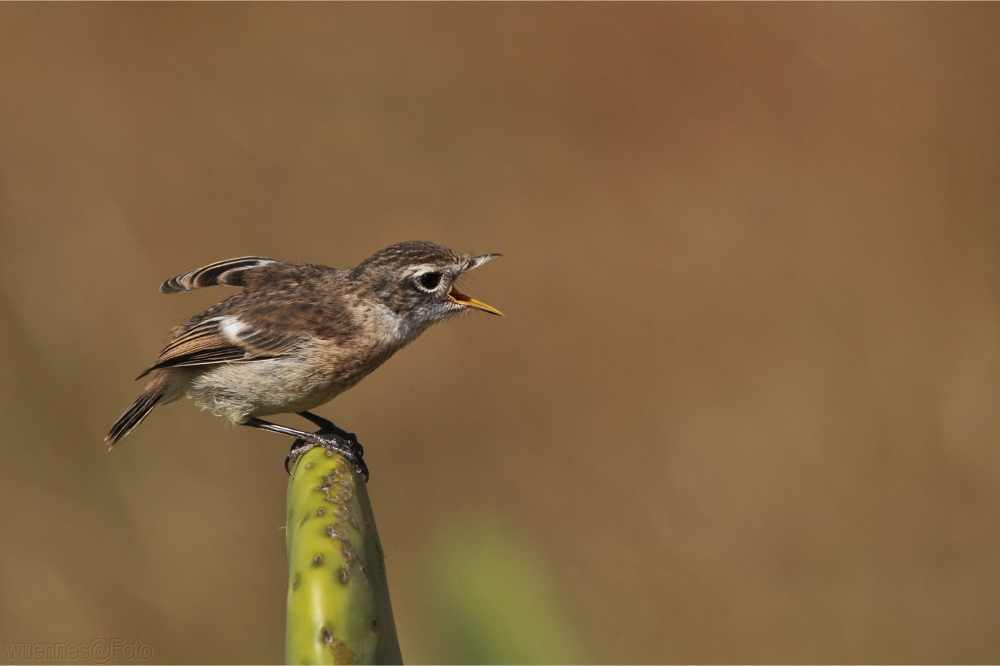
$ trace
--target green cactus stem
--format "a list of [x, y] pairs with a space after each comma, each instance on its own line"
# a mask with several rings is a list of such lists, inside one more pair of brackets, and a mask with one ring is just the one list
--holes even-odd
[[317, 446], [299, 458], [288, 486], [286, 539], [289, 568], [285, 656], [287, 664], [402, 664], [402, 659], [392, 614], [382, 551], [369, 498], [364, 480], [343, 457]]

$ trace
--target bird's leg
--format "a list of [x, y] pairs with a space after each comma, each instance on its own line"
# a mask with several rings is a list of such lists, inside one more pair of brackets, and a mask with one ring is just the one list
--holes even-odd
[[308, 411], [305, 411], [296, 413], [321, 428], [318, 434], [333, 434], [347, 440], [353, 444], [358, 454], [363, 456], [364, 452], [363, 446], [358, 441], [356, 434], [348, 432], [340, 428], [327, 419]]
[[314, 444], [318, 444], [312, 433], [302, 431], [276, 424], [256, 418], [251, 418], [239, 425], [242, 425], [277, 433], [288, 435], [310, 441]]
[[352, 463], [356, 471], [363, 474], [367, 482], [369, 475], [368, 469], [356, 446], [356, 441], [351, 441], [333, 432], [326, 432], [322, 430], [316, 433], [309, 433], [282, 426], [255, 418], [250, 418], [241, 425], [295, 437], [297, 438], [293, 445], [286, 462], [286, 470], [290, 470], [293, 464], [301, 455], [317, 446], [339, 453]]
[[327, 429], [332, 430], [338, 428], [332, 422], [325, 418], [308, 411], [297, 412], [297, 414], [323, 429]]

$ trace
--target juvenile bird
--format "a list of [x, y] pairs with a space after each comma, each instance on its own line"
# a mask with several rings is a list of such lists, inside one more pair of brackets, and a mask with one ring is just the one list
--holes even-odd
[[[169, 403], [185, 396], [230, 422], [298, 437], [288, 460], [318, 444], [344, 453], [367, 478], [360, 447], [355, 437], [310, 411], [352, 387], [434, 323], [473, 309], [500, 315], [499, 311], [456, 290], [456, 279], [500, 254], [471, 257], [430, 242], [412, 241], [384, 248], [351, 270], [283, 262], [261, 257], [243, 257], [214, 263], [167, 280], [159, 289], [166, 295], [214, 285], [241, 286], [243, 290], [174, 328], [157, 360], [138, 377], [156, 373], [141, 395], [113, 426], [105, 439], [113, 447], [139, 425], [157, 405]], [[316, 434], [272, 424], [258, 417], [294, 411], [322, 428]]]

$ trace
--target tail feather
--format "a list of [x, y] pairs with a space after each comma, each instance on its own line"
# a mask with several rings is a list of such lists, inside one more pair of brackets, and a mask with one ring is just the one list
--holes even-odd
[[167, 383], [163, 376], [158, 376], [151, 382], [144, 391], [112, 427], [105, 439], [109, 447], [113, 447], [124, 438], [145, 419], [156, 405], [163, 400], [167, 392]]

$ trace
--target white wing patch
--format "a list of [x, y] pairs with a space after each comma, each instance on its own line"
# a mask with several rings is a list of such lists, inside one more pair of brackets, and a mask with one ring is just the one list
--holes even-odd
[[241, 340], [240, 334], [247, 329], [247, 325], [232, 317], [223, 317], [219, 323], [219, 329], [223, 336], [230, 342], [235, 345], [239, 344]]

